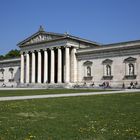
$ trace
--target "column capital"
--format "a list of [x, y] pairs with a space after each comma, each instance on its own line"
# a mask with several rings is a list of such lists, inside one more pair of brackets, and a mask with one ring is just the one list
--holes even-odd
[[54, 50], [54, 48], [49, 48], [50, 50]]
[[63, 47], [60, 46], [56, 47], [56, 49], [63, 49], [61, 48]]
[[72, 48], [73, 49], [77, 49], [75, 50], [79, 49], [75, 46], [71, 46]]
[[47, 51], [48, 49], [49, 48], [44, 48], [43, 51]]
[[35, 53], [35, 50], [32, 50], [29, 52], [34, 53]]
[[73, 46], [69, 45], [65, 45], [64, 48], [71, 48]]
[[23, 55], [25, 53], [22, 51], [20, 51], [20, 54]]
[[29, 54], [29, 51], [25, 51], [25, 53], [24, 51], [25, 55]]
[[36, 50], [36, 52], [41, 52], [40, 48], [39, 50]]

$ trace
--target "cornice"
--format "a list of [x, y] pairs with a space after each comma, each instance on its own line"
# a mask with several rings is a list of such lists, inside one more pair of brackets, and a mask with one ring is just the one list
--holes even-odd
[[0, 64], [4, 63], [8, 63], [20, 61], [20, 57], [18, 58], [14, 58], [8, 59], [0, 60]]
[[65, 46], [67, 44], [67, 40], [60, 40], [62, 41], [48, 42], [50, 43], [37, 44], [29, 46], [28, 46], [21, 48], [21, 51], [24, 51], [22, 52], [26, 51], [37, 50], [41, 50], [42, 48], [42, 50], [46, 49], [57, 48], [55, 47]]
[[108, 58], [115, 57], [126, 56], [130, 55], [128, 56], [136, 55], [140, 55], [140, 47], [136, 47], [138, 48], [133, 49], [135, 48], [131, 49], [133, 48], [129, 49], [115, 49], [111, 50], [113, 49], [105, 50], [92, 51], [86, 52], [86, 51], [81, 53], [77, 52], [76, 54], [78, 59], [80, 60], [87, 59], [87, 60], [90, 59], [94, 59], [103, 58], [110, 57]]
[[103, 47], [92, 48], [78, 49], [77, 53], [80, 54], [88, 54], [86, 53], [91, 54], [92, 53], [107, 52], [120, 51], [129, 50], [140, 49], [140, 45], [136, 45], [134, 46], [127, 46], [113, 47], [107, 47], [103, 46], [105, 47], [101, 46]]

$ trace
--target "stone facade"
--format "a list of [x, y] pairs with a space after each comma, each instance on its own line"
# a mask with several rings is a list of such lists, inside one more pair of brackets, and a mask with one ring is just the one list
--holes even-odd
[[14, 58], [16, 59], [12, 59], [2, 60], [0, 62], [0, 87], [6, 86], [11, 87], [19, 85], [20, 81], [20, 59], [18, 58]]
[[104, 83], [108, 83], [112, 87], [122, 87], [122, 85], [129, 87], [131, 82], [136, 83], [138, 88], [140, 85], [140, 41], [133, 41], [111, 44], [105, 45], [101, 45], [98, 43], [66, 34], [60, 34], [48, 32], [45, 32], [41, 26], [39, 31], [23, 41], [18, 44], [20, 48], [21, 52], [21, 58], [16, 59], [2, 60], [0, 62], [0, 86], [6, 85], [7, 86], [31, 86], [42, 85], [47, 87], [49, 85], [65, 85], [70, 86], [79, 84], [80, 85], [86, 84], [90, 85], [94, 83], [95, 86], [100, 86]]
[[[121, 87], [123, 83], [128, 87], [130, 84], [130, 82], [136, 83], [134, 82], [140, 83], [140, 41], [129, 41], [131, 42], [118, 43], [109, 45], [101, 46], [98, 48], [79, 49], [77, 53], [78, 65], [78, 82], [85, 81], [90, 83], [91, 81], [99, 85], [104, 82], [109, 82], [111, 87], [112, 86], [117, 87]], [[87, 67], [87, 66], [90, 66], [91, 68], [91, 73], [92, 79], [88, 80], [86, 73]], [[82, 65], [87, 61], [88, 63], [88, 61], [93, 63], [86, 66]], [[110, 74], [108, 73], [107, 75], [107, 66], [111, 67], [110, 68]], [[83, 70], [81, 73], [81, 69]]]

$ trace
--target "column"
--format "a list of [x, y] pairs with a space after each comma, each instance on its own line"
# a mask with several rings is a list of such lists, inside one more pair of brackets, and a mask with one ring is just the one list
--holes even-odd
[[134, 66], [134, 75], [138, 75], [137, 70], [137, 63], [135, 61]]
[[31, 82], [34, 83], [35, 83], [35, 52], [33, 50], [32, 55], [32, 77]]
[[47, 50], [44, 50], [44, 83], [47, 83], [48, 81], [48, 54]]
[[77, 65], [76, 52], [76, 48], [72, 48], [71, 55], [71, 81], [73, 82], [77, 82]]
[[37, 77], [38, 75], [37, 82], [40, 83], [41, 83], [41, 53], [39, 49], [38, 54], [38, 70]]
[[21, 66], [20, 79], [20, 83], [24, 83], [24, 56], [22, 52], [21, 55]]
[[103, 76], [106, 76], [106, 66], [107, 65], [103, 64]]
[[27, 51], [26, 56], [26, 83], [29, 83], [30, 73], [30, 62], [29, 53]]
[[69, 83], [70, 79], [70, 60], [69, 47], [66, 47], [65, 50], [65, 83]]
[[51, 71], [50, 76], [51, 74], [50, 81], [52, 83], [54, 83], [54, 51], [55, 50], [51, 49], [51, 69], [50, 73]]
[[58, 48], [58, 70], [57, 73], [58, 71], [57, 77], [58, 75], [57, 79], [57, 82], [60, 83], [62, 82], [62, 53], [61, 48]]

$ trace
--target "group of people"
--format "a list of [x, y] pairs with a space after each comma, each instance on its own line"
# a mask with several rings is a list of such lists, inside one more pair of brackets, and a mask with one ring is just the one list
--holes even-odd
[[108, 81], [106, 82], [104, 82], [98, 86], [105, 88], [111, 88], [111, 87]]
[[[132, 82], [131, 80], [130, 85], [128, 88], [129, 89], [135, 89], [136, 88], [138, 84], [136, 80], [136, 82]], [[122, 88], [125, 88], [125, 84], [123, 82]]]

